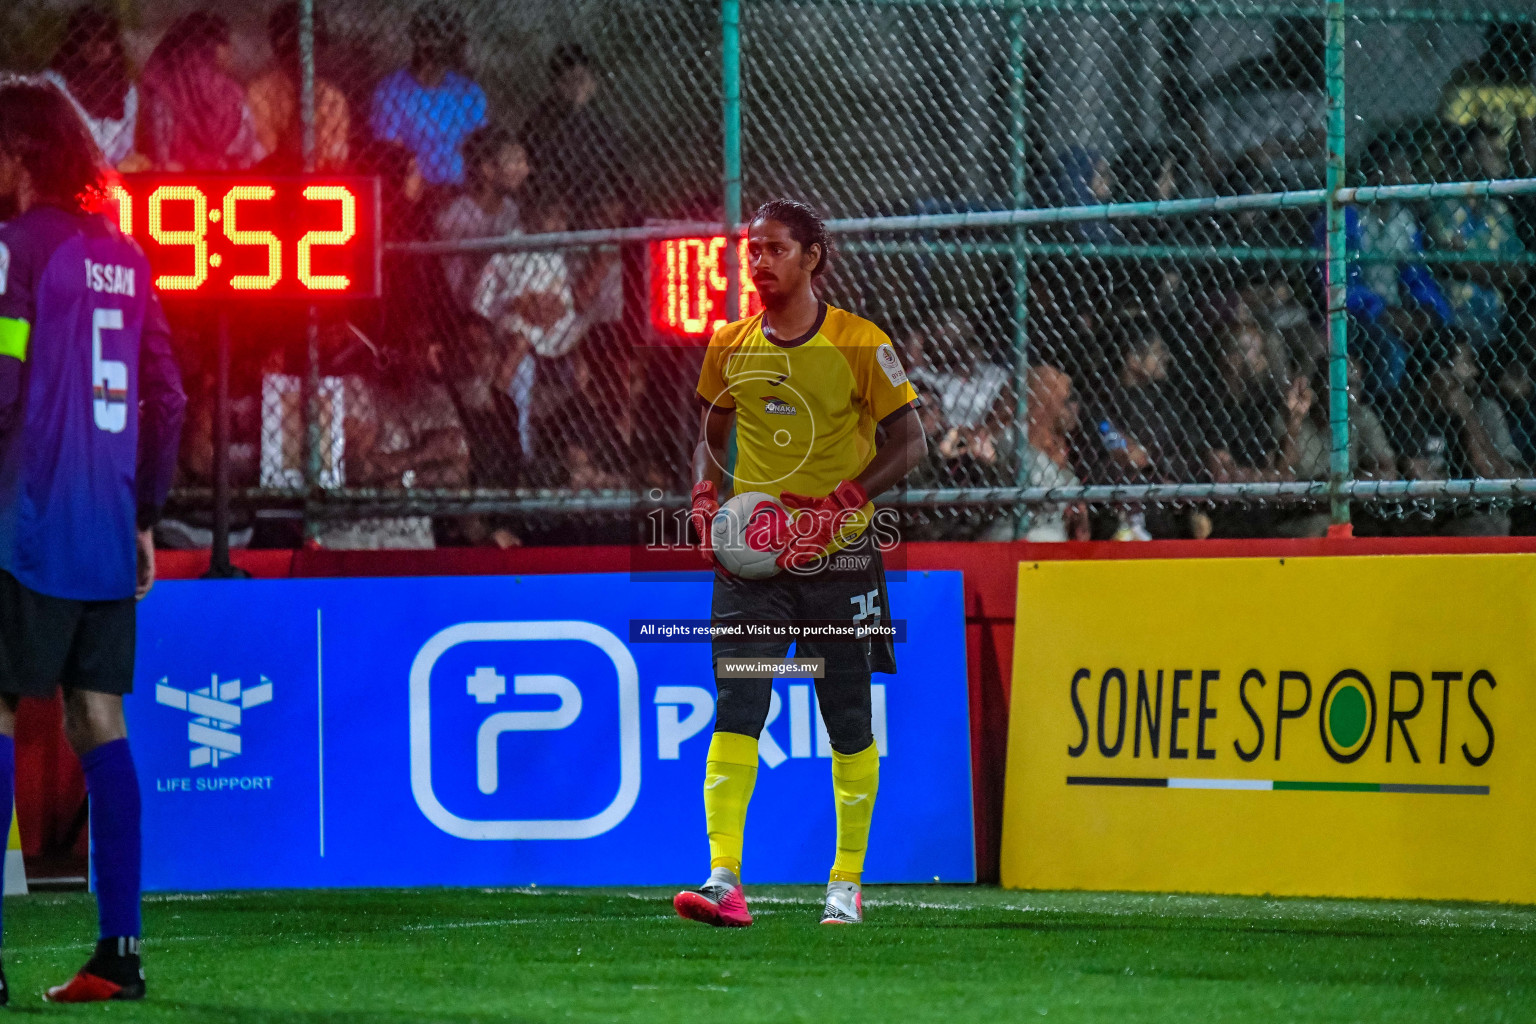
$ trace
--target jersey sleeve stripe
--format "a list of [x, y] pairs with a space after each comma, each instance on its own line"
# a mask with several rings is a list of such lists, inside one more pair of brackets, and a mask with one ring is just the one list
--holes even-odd
[[29, 346], [31, 324], [25, 320], [6, 317], [0, 317], [0, 356], [7, 356], [26, 363]]

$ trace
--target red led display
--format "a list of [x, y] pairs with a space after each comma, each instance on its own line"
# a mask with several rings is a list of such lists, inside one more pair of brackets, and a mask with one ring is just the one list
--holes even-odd
[[380, 287], [379, 191], [376, 177], [322, 177], [203, 176], [181, 175], [126, 175], [109, 186], [109, 214], [142, 245], [154, 274], [154, 285], [165, 296], [262, 296], [312, 299], [377, 297]]
[[650, 309], [653, 328], [662, 334], [682, 339], [705, 341], [718, 329], [728, 322], [754, 315], [763, 308], [748, 271], [746, 238], [740, 241], [740, 301], [738, 311], [726, 316], [725, 237], [671, 239], [650, 243]]

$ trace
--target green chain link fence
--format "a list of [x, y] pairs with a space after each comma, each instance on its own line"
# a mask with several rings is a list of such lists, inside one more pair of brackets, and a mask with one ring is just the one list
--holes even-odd
[[[312, 0], [231, 11], [229, 75], [242, 85], [257, 147], [229, 152], [226, 167], [344, 169], [381, 176], [389, 247], [382, 301], [242, 318], [236, 333], [235, 463], [238, 507], [261, 543], [310, 536], [332, 547], [634, 539], [647, 510], [681, 506], [698, 419], [692, 388], [708, 331], [755, 305], [729, 242], [756, 204], [779, 195], [807, 200], [827, 217], [839, 250], [825, 298], [874, 320], [893, 337], [921, 394], [931, 457], [895, 496], [911, 538], [1314, 536], [1351, 521], [1358, 534], [1529, 532], [1536, 481], [1536, 180], [1536, 22], [1523, 4], [1449, 0], [1400, 8], [1329, 3], [1190, 3], [1129, 0], [794, 0], [373, 3]], [[77, 92], [115, 75], [106, 47], [67, 46], [70, 11], [31, 0], [5, 12], [4, 60], [21, 71], [52, 64]], [[162, 103], [141, 73], [186, 6], [124, 0], [112, 12], [128, 81], [138, 80], [145, 113]], [[178, 504], [184, 536], [195, 541], [208, 513], [210, 415], [195, 401]], [[207, 327], [190, 311], [178, 321], [193, 399], [207, 394]], [[133, 153], [163, 160], [140, 123]], [[100, 116], [112, 97], [77, 96]]]

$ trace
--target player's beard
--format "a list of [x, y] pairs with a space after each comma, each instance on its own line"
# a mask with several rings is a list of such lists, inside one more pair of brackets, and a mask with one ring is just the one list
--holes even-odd
[[776, 311], [784, 307], [789, 301], [791, 293], [780, 289], [778, 278], [767, 279], [767, 290], [755, 278], [753, 282], [758, 291], [758, 295], [765, 309]]

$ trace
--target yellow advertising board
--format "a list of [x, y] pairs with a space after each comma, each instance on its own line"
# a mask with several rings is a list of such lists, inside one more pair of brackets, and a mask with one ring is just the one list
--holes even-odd
[[1024, 563], [1020, 565], [1001, 864], [1006, 887], [1487, 900], [1536, 903], [1536, 554]]

